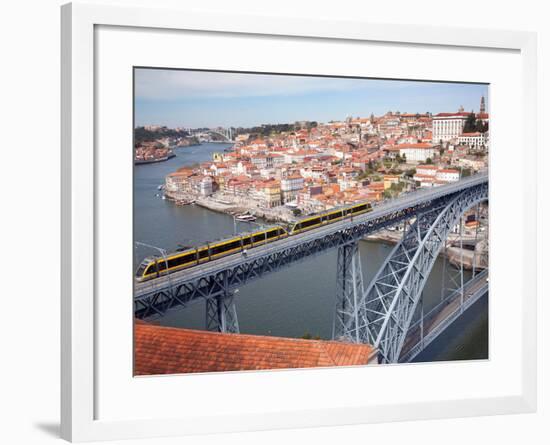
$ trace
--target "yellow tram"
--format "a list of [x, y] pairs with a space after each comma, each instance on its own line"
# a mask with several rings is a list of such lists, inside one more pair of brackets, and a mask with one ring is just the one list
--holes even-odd
[[180, 270], [188, 268], [238, 252], [242, 252], [268, 243], [311, 230], [323, 225], [334, 223], [338, 221], [368, 212], [372, 210], [370, 203], [361, 203], [350, 206], [339, 208], [304, 218], [299, 220], [285, 228], [280, 225], [271, 227], [251, 233], [244, 234], [198, 247], [172, 253], [164, 257], [149, 257], [144, 259], [136, 271], [136, 279], [141, 282]]

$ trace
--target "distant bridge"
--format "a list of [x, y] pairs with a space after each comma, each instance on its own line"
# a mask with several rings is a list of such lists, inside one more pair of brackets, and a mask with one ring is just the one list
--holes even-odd
[[232, 142], [233, 140], [233, 132], [232, 128], [226, 128], [228, 129], [222, 128], [216, 128], [218, 129], [209, 130], [210, 133], [215, 134], [216, 134], [223, 137], [228, 142]]
[[196, 130], [189, 128], [186, 130], [189, 134], [194, 136], [215, 135], [222, 138], [221, 142], [225, 142], [229, 143], [234, 142], [234, 129], [230, 127], [228, 128], [218, 127], [210, 129], [202, 130]]
[[[134, 309], [136, 318], [162, 317], [168, 310], [186, 305], [198, 299], [206, 299], [206, 321], [208, 329], [225, 332], [239, 332], [234, 299], [234, 290], [253, 280], [330, 249], [338, 248], [336, 309], [334, 315], [333, 338], [338, 340], [372, 344], [378, 349], [380, 362], [399, 362], [406, 355], [410, 358], [419, 354], [418, 346], [410, 344], [409, 330], [413, 331], [413, 319], [422, 296], [422, 291], [439, 252], [444, 247], [448, 235], [458, 223], [461, 231], [464, 212], [488, 199], [488, 176], [484, 173], [447, 185], [410, 193], [376, 207], [372, 212], [273, 242], [250, 250], [246, 258], [237, 253], [147, 282], [135, 284]], [[401, 223], [408, 225], [401, 241], [396, 245], [369, 286], [364, 289], [358, 246], [358, 242], [366, 236]], [[462, 267], [460, 284], [463, 298], [465, 286]], [[427, 344], [422, 330], [422, 345]], [[462, 297], [460, 311], [464, 309]]]

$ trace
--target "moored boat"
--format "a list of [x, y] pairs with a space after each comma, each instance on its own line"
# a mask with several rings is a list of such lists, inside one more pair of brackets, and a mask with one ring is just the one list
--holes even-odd
[[248, 214], [242, 214], [240, 215], [236, 215], [235, 218], [236, 220], [241, 221], [248, 222], [252, 222], [256, 220], [257, 219], [255, 216]]

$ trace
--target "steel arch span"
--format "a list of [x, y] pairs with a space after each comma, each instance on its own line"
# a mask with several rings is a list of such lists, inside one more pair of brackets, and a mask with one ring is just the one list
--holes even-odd
[[480, 202], [488, 200], [488, 183], [481, 186], [466, 190], [458, 195], [444, 207], [433, 209], [419, 215], [385, 261], [357, 304], [354, 312], [356, 316], [350, 317], [347, 326], [339, 335], [359, 342], [372, 344], [378, 349], [380, 362], [385, 363], [397, 363], [399, 358], [410, 324], [428, 277], [439, 253], [447, 237], [466, 211]]
[[232, 132], [228, 129], [224, 131], [213, 130], [209, 130], [209, 133], [213, 133], [218, 135], [224, 137], [226, 141], [224, 142], [232, 142], [231, 133]]

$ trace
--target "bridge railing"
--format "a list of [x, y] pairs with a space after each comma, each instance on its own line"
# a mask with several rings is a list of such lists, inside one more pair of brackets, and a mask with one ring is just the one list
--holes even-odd
[[[170, 275], [171, 281], [164, 277], [136, 285], [136, 290], [134, 294], [135, 310], [146, 313], [164, 314], [166, 310], [189, 303], [194, 297], [209, 298], [240, 286], [253, 279], [259, 278], [265, 274], [329, 249], [355, 242], [367, 235], [391, 225], [395, 225], [404, 218], [411, 218], [412, 214], [406, 212], [411, 209], [415, 212], [421, 209], [425, 210], [433, 206], [440, 207], [448, 197], [465, 187], [474, 187], [487, 181], [486, 177], [473, 177], [466, 183], [440, 187], [419, 194], [411, 194], [401, 201], [397, 200], [376, 208], [371, 212], [340, 224], [328, 225], [296, 237], [290, 237], [250, 250], [247, 256], [233, 255]], [[228, 290], [221, 285], [221, 279], [227, 272], [230, 277]]]
[[[426, 314], [420, 319], [410, 326], [409, 331], [409, 335], [419, 336], [419, 341], [412, 346], [408, 347], [401, 355], [399, 359], [400, 363], [410, 362], [426, 348], [462, 314], [483, 296], [487, 293], [488, 287], [487, 283], [475, 291], [466, 293], [461, 301], [461, 295], [464, 289], [457, 289], [446, 297]], [[421, 324], [429, 324], [431, 320], [435, 319], [445, 308], [449, 307], [454, 303], [458, 303], [447, 316], [440, 320], [435, 324], [430, 326], [427, 332], [420, 332]], [[488, 269], [485, 269], [475, 276], [468, 282], [463, 285], [467, 288], [473, 282], [486, 280], [488, 276]]]

